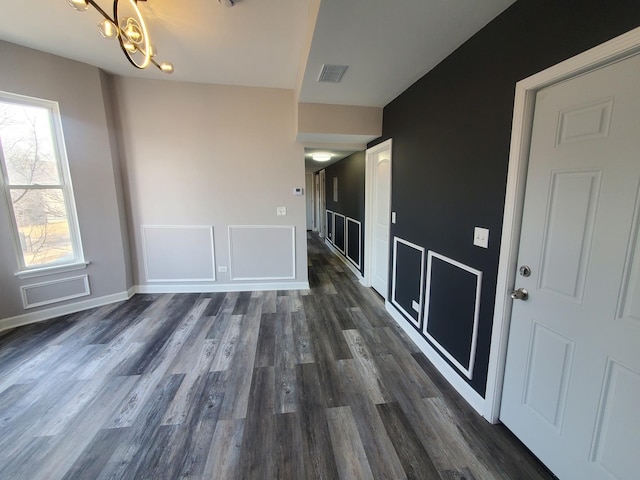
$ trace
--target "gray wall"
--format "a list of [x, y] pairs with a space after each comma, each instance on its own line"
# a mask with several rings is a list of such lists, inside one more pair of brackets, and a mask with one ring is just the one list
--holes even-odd
[[[293, 196], [293, 188], [305, 186], [303, 148], [294, 141], [296, 103], [293, 91], [287, 90], [198, 84], [118, 77], [115, 81], [117, 121], [120, 127], [125, 184], [129, 197], [129, 215], [131, 243], [134, 251], [134, 282], [146, 291], [171, 290], [194, 290], [250, 283], [307, 282], [305, 196]], [[236, 230], [236, 253], [243, 252], [241, 265], [234, 265], [244, 273], [232, 280], [233, 264], [230, 259], [229, 225], [260, 226], [276, 226], [271, 229], [254, 229], [253, 244], [247, 243], [251, 238]], [[202, 227], [213, 227], [216, 266], [226, 266], [230, 271], [218, 273], [215, 282], [207, 279], [206, 265], [211, 270], [211, 246], [207, 244]], [[295, 226], [295, 263], [291, 272], [285, 264], [292, 263], [291, 241], [283, 245], [282, 226]], [[286, 216], [276, 216], [276, 207], [286, 207]], [[187, 243], [191, 249], [191, 259], [183, 250]]]
[[[0, 319], [5, 319], [26, 313], [21, 302], [20, 286], [75, 276], [88, 273], [92, 295], [79, 300], [94, 300], [111, 295], [122, 294], [128, 289], [126, 258], [128, 247], [122, 240], [124, 234], [119, 217], [119, 182], [117, 169], [118, 161], [111, 147], [100, 72], [97, 68], [48, 54], [0, 41], [0, 90], [56, 101], [59, 103], [66, 146], [74, 189], [85, 258], [92, 263], [84, 270], [21, 280], [14, 275], [18, 267], [5, 194], [0, 195]], [[30, 313], [42, 308], [33, 308]], [[68, 301], [54, 305], [65, 305]]]

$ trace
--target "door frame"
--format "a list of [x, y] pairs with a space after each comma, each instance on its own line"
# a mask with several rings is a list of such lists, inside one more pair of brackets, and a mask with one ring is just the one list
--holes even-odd
[[496, 291], [487, 383], [485, 397], [485, 411], [480, 413], [492, 424], [499, 421], [512, 303], [509, 293], [514, 287], [516, 274], [522, 216], [535, 102], [535, 97], [538, 90], [603, 67], [627, 57], [640, 53], [640, 26], [624, 34], [520, 81], [516, 85], [507, 181]]
[[[374, 159], [375, 155], [384, 150], [389, 150], [390, 182], [389, 194], [390, 196], [390, 211], [391, 209], [392, 165], [392, 139], [387, 140], [366, 150], [365, 159], [365, 208], [364, 249], [364, 273], [360, 283], [367, 287], [371, 287], [371, 272], [373, 260], [372, 250], [373, 240], [373, 198], [374, 177], [373, 170], [375, 166]], [[390, 231], [390, 218], [388, 228]], [[387, 277], [389, 269], [387, 265]]]
[[326, 233], [326, 227], [325, 223], [326, 215], [325, 211], [326, 209], [326, 202], [325, 195], [326, 197], [325, 178], [325, 170], [323, 169], [315, 173], [317, 182], [316, 189], [317, 204], [316, 207], [316, 226], [320, 238], [324, 238]]

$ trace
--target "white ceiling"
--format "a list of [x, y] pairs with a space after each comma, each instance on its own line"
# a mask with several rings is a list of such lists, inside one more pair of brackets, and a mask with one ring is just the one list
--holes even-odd
[[[91, 7], [81, 14], [68, 6], [66, 0], [2, 0], [0, 7], [0, 39], [37, 49], [96, 66], [112, 74], [204, 83], [284, 88], [298, 90], [300, 102], [382, 107], [392, 100], [515, 1], [513, 0], [237, 0], [233, 8], [226, 8], [216, 0], [150, 0], [137, 3], [147, 23], [159, 61], [169, 60], [175, 65], [175, 72], [170, 76], [152, 68], [142, 71], [137, 70], [128, 63], [116, 42], [103, 39], [97, 32], [97, 23], [103, 18]], [[340, 84], [317, 83], [321, 67], [324, 63], [349, 65]], [[345, 156], [363, 146], [333, 146], [335, 153]], [[112, 12], [113, 0], [95, 0], [107, 12]], [[328, 146], [307, 144], [306, 153], [316, 150], [326, 150]], [[306, 161], [308, 172], [320, 168], [314, 162]], [[334, 136], [326, 142], [344, 143]]]

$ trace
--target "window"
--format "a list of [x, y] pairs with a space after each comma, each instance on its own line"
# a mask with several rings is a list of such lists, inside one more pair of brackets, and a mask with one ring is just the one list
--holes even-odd
[[14, 231], [20, 273], [71, 265], [84, 264], [74, 200], [63, 137], [58, 104], [54, 102], [0, 92], [0, 175], [8, 203]]

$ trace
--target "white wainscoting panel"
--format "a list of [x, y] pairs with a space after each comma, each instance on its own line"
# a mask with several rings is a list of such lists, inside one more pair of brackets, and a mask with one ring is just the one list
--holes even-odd
[[22, 286], [20, 288], [24, 308], [27, 309], [41, 306], [90, 295], [90, 288], [88, 279], [88, 275], [77, 276]]
[[[432, 251], [428, 251], [427, 258], [427, 267], [424, 322], [423, 333], [432, 344], [462, 373], [468, 378], [472, 378], [476, 352], [481, 289], [482, 276], [482, 272], [462, 263], [445, 256]], [[471, 326], [471, 332], [463, 332], [470, 335], [471, 341], [469, 347], [468, 357], [465, 359], [467, 365], [463, 365], [447, 348], [444, 347], [432, 333], [430, 328], [431, 310], [433, 300], [431, 295], [432, 285], [439, 283], [439, 279], [434, 279], [432, 275], [432, 271], [434, 260], [442, 262], [469, 274], [474, 277], [473, 282], [475, 287], [473, 292], [469, 292], [455, 291], [455, 295], [461, 298], [460, 296], [469, 293], [473, 296], [472, 300], [474, 305], [473, 311], [469, 311], [470, 319], [460, 319], [467, 321]]]
[[232, 280], [274, 280], [295, 279], [295, 252], [296, 248], [295, 235], [295, 226], [291, 225], [229, 225], [229, 243], [230, 275]]
[[142, 233], [143, 255], [146, 280], [150, 282], [192, 282], [215, 281], [215, 258], [213, 229], [212, 225], [142, 225]]
[[[421, 323], [423, 314], [424, 292], [424, 262], [425, 248], [398, 237], [394, 237], [393, 247], [392, 272], [392, 296], [391, 303], [414, 325], [419, 329]], [[417, 319], [413, 318], [412, 314], [403, 307], [397, 298], [397, 268], [398, 244], [400, 243], [415, 250], [421, 254], [419, 268], [420, 272], [419, 295], [418, 312], [417, 310], [418, 317]]]
[[[345, 245], [346, 255], [347, 259], [353, 263], [359, 271], [360, 267], [361, 269], [362, 239], [361, 222], [357, 220], [348, 217], [346, 218], [345, 237]], [[357, 239], [357, 252], [353, 252], [350, 246], [352, 240], [349, 234], [349, 227], [350, 223], [356, 225], [358, 230]]]

